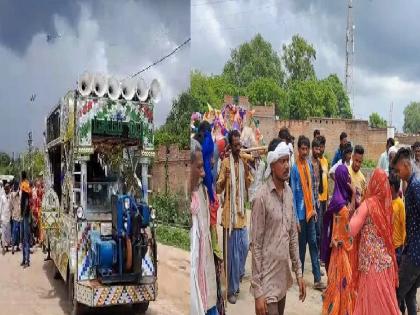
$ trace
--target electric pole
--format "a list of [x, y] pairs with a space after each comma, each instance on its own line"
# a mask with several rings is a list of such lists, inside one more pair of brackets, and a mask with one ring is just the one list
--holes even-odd
[[345, 85], [347, 93], [349, 97], [352, 109], [353, 117], [354, 119], [354, 105], [353, 82], [353, 70], [354, 48], [354, 35], [355, 25], [353, 24], [352, 7], [353, 9], [352, 0], [348, 0], [347, 22], [346, 37], [346, 53], [345, 76]]
[[28, 142], [29, 160], [29, 174], [28, 174], [30, 179], [32, 179], [32, 164], [33, 166], [32, 157], [32, 132], [28, 132]]
[[391, 127], [392, 127], [393, 109], [393, 102], [391, 102], [390, 107], [389, 118], [388, 123], [389, 121], [388, 126]]

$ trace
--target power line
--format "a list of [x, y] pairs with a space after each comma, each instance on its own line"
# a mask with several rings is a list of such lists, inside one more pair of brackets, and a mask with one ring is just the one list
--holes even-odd
[[145, 68], [141, 70], [130, 76], [132, 78], [146, 71], [152, 67], [162, 62], [174, 54], [184, 46], [191, 41], [191, 38], [186, 39], [183, 43], [179, 45], [172, 51], [168, 54], [161, 58]]

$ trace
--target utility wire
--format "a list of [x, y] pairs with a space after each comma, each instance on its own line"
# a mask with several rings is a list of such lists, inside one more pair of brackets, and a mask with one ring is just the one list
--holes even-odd
[[162, 62], [174, 54], [184, 46], [191, 41], [191, 38], [189, 38], [186, 40], [181, 44], [176, 47], [173, 51], [156, 61], [145, 68], [141, 70], [130, 76], [132, 78], [146, 71], [152, 67]]

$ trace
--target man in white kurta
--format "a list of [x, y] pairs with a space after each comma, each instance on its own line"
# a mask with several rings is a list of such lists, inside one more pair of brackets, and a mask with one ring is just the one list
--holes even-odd
[[0, 215], [2, 235], [2, 239], [3, 253], [6, 249], [7, 251], [8, 246], [11, 246], [11, 203], [10, 188], [8, 184], [5, 185], [4, 193], [0, 197]]
[[191, 184], [192, 194], [191, 209], [192, 217], [191, 240], [191, 292], [190, 315], [218, 315], [216, 306], [217, 300], [217, 295], [216, 272], [210, 233], [210, 220], [209, 207], [205, 188], [201, 183], [204, 176], [203, 161], [200, 146], [195, 143], [191, 149]]

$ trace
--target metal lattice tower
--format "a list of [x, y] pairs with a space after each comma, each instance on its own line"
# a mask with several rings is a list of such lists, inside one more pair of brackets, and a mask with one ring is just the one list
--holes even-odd
[[350, 103], [352, 108], [353, 115], [354, 117], [354, 104], [353, 83], [353, 72], [354, 50], [354, 34], [355, 26], [353, 23], [353, 19], [352, 12], [353, 4], [352, 6], [353, 0], [348, 0], [347, 24], [346, 33], [346, 53], [345, 76], [345, 85], [347, 93], [350, 99]]

